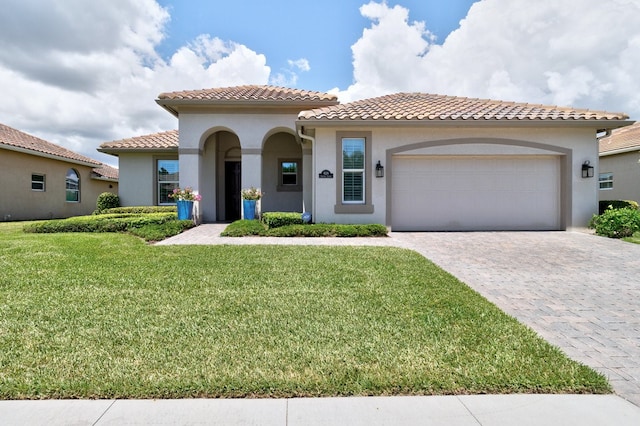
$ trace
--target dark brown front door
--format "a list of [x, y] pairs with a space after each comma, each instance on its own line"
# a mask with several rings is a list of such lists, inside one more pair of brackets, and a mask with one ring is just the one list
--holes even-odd
[[225, 221], [232, 221], [240, 219], [241, 214], [241, 162], [237, 161], [227, 161], [225, 164]]

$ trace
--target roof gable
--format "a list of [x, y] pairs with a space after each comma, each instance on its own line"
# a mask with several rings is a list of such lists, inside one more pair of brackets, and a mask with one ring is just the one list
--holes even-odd
[[609, 155], [617, 153], [621, 153], [633, 150], [640, 150], [640, 122], [637, 122], [629, 126], [613, 130], [609, 136], [603, 137], [599, 140], [599, 151], [601, 155]]
[[333, 121], [404, 122], [461, 121], [474, 122], [503, 120], [520, 122], [535, 121], [616, 121], [628, 119], [627, 114], [532, 104], [421, 93], [399, 93], [301, 112], [298, 117], [299, 121]]
[[10, 149], [35, 155], [58, 159], [91, 166], [102, 164], [98, 161], [74, 152], [61, 146], [44, 140], [20, 131], [0, 123], [0, 148]]

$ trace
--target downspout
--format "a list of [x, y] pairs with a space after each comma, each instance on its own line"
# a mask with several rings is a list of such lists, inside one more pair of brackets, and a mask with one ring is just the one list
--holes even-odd
[[[315, 181], [316, 165], [315, 144], [315, 138], [304, 134], [304, 127], [301, 127], [298, 131], [299, 137], [308, 141], [311, 142], [312, 156], [312, 173], [311, 180], [312, 186], [311, 190], [312, 194], [312, 208], [311, 210], [312, 220], [315, 220], [316, 210], [316, 196]], [[303, 200], [303, 210], [306, 210], [306, 206], [304, 204], [304, 198]]]

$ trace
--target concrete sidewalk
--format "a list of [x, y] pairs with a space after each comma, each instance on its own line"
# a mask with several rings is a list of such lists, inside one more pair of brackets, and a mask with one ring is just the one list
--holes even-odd
[[640, 425], [640, 408], [615, 395], [481, 395], [475, 396], [362, 397], [279, 399], [193, 399], [171, 400], [56, 400], [34, 401], [0, 401], [0, 422], [3, 426], [24, 425], [93, 425], [97, 426], [118, 425], [244, 425], [312, 426], [317, 425], [441, 425], [526, 426], [530, 425], [635, 426]]

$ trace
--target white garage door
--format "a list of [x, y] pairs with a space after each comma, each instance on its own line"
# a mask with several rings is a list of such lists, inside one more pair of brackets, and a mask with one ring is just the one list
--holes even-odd
[[560, 159], [556, 156], [394, 156], [393, 161], [391, 218], [393, 231], [457, 231], [484, 230], [560, 230]]

